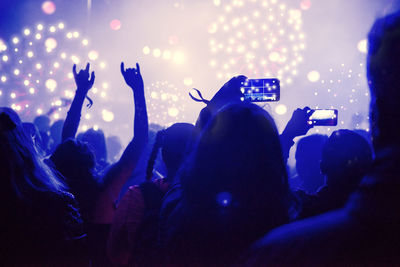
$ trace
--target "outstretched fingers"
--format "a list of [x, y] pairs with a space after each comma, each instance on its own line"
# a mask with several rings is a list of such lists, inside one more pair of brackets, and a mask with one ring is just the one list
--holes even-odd
[[137, 74], [141, 75], [139, 74], [141, 74], [140, 71], [140, 67], [138, 63], [136, 63], [136, 66]]
[[122, 61], [120, 67], [121, 65], [121, 72], [124, 76], [125, 72], [124, 61], [123, 63]]
[[90, 63], [87, 63], [85, 70], [86, 73], [89, 73]]
[[73, 67], [73, 74], [75, 78], [78, 74], [76, 70], [76, 64], [74, 64]]

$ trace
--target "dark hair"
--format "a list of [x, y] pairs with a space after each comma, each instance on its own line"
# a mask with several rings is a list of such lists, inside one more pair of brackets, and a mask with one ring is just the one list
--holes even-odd
[[154, 165], [159, 151], [161, 148], [162, 156], [163, 160], [166, 166], [168, 172], [167, 177], [170, 181], [174, 177], [182, 162], [186, 151], [188, 143], [192, 140], [194, 132], [194, 125], [187, 123], [176, 123], [164, 130], [161, 130], [157, 132], [155, 140], [151, 154], [148, 162], [146, 174], [146, 180], [150, 180], [152, 177]]
[[371, 102], [370, 115], [373, 143], [376, 148], [383, 147], [396, 143], [400, 143], [397, 127], [400, 123], [400, 109], [398, 108], [400, 96], [400, 51], [398, 48], [400, 44], [400, 11], [377, 20], [371, 29], [368, 37], [369, 45], [367, 64], [368, 80], [371, 92]]
[[322, 151], [321, 168], [322, 172], [327, 175], [327, 183], [330, 184], [336, 183], [337, 184], [348, 184], [354, 186], [358, 184], [361, 179], [368, 171], [372, 164], [372, 150], [366, 139], [360, 135], [350, 130], [341, 129], [333, 132], [327, 141]]
[[83, 133], [83, 134], [81, 138], [82, 141], [87, 143], [94, 153], [98, 162], [102, 161], [106, 162], [107, 160], [107, 150], [104, 132], [101, 129], [95, 130], [92, 128]]
[[261, 236], [271, 229], [288, 222], [289, 218], [289, 196], [288, 179], [277, 128], [271, 116], [263, 109], [253, 104], [246, 103], [228, 105], [220, 110], [208, 123], [197, 141], [191, 154], [178, 173], [183, 189], [179, 210], [180, 218], [177, 222], [176, 228], [167, 243], [171, 250], [178, 251], [179, 256], [190, 260], [192, 252], [205, 260], [217, 257], [219, 263], [231, 260], [237, 254]]
[[153, 176], [153, 170], [154, 166], [159, 150], [162, 145], [163, 141], [162, 143], [163, 138], [164, 130], [159, 130], [156, 135], [154, 144], [148, 161], [146, 172], [146, 180], [151, 180]]
[[38, 153], [31, 138], [26, 134], [22, 126], [22, 123], [18, 115], [11, 108], [0, 107], [0, 163], [2, 172], [1, 187], [1, 191], [13, 190], [18, 197], [30, 200], [36, 192], [57, 192], [66, 189], [66, 185], [58, 178], [51, 168], [44, 163], [42, 155]]

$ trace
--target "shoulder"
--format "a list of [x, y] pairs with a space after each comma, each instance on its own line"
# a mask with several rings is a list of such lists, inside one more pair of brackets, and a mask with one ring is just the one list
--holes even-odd
[[249, 260], [250, 265], [265, 264], [290, 264], [310, 262], [317, 257], [324, 257], [323, 254], [336, 248], [341, 246], [341, 242], [345, 238], [352, 220], [345, 209], [344, 209], [288, 224], [273, 230], [253, 245], [251, 249]]

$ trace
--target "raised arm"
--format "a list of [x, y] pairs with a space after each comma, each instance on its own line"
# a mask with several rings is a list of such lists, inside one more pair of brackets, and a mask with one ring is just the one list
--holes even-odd
[[287, 124], [284, 130], [280, 136], [282, 151], [284, 158], [285, 162], [287, 162], [289, 155], [290, 149], [294, 143], [293, 138], [304, 135], [314, 126], [308, 123], [309, 116], [308, 112], [310, 109], [308, 106], [303, 109], [296, 109], [293, 113], [291, 118]]
[[69, 138], [75, 138], [76, 133], [78, 129], [81, 115], [82, 106], [85, 98], [88, 92], [92, 87], [95, 80], [95, 75], [93, 70], [90, 76], [89, 73], [90, 64], [87, 63], [86, 68], [79, 71], [79, 73], [76, 72], [76, 64], [73, 65], [73, 73], [75, 81], [77, 87], [75, 95], [63, 126], [62, 135], [62, 142]]
[[148, 137], [148, 120], [144, 92], [144, 86], [142, 76], [141, 76], [139, 64], [136, 64], [136, 68], [129, 68], [125, 70], [124, 63], [121, 63], [121, 72], [128, 86], [130, 86], [133, 92], [135, 106], [134, 125], [134, 137], [128, 145], [122, 155], [119, 161], [112, 166], [106, 174], [104, 178], [104, 190], [99, 199], [98, 205], [96, 209], [96, 221], [99, 223], [111, 223], [115, 210], [115, 202], [119, 195], [121, 189], [131, 175], [138, 162], [147, 143]]

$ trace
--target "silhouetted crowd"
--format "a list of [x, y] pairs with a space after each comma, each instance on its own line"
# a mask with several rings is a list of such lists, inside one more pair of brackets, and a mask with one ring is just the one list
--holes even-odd
[[296, 176], [289, 176], [287, 164], [290, 149], [295, 145], [294, 139], [305, 135], [313, 126], [308, 123], [309, 108], [297, 109], [280, 135], [271, 115], [259, 106], [240, 100], [240, 86], [247, 78], [243, 76], [234, 77], [224, 85], [200, 112], [196, 124], [176, 123], [165, 129], [148, 123], [143, 79], [139, 67], [127, 68], [121, 63], [121, 73], [127, 85], [132, 89], [134, 105], [133, 137], [123, 152], [118, 136], [106, 138], [101, 129], [92, 129], [77, 135], [83, 104], [95, 80], [95, 74], [89, 72], [90, 66], [77, 72], [75, 64], [73, 70], [77, 89], [66, 118], [52, 123], [47, 115], [38, 116], [33, 123], [22, 122], [16, 112], [6, 107], [0, 107], [1, 214], [3, 223], [0, 247], [0, 266], [229, 266], [234, 265], [259, 266], [394, 265], [400, 265], [400, 178], [398, 174], [400, 158], [400, 12], [376, 20], [368, 36], [367, 76], [371, 92], [370, 131], [337, 130], [330, 135], [309, 135], [298, 140], [296, 146]]

